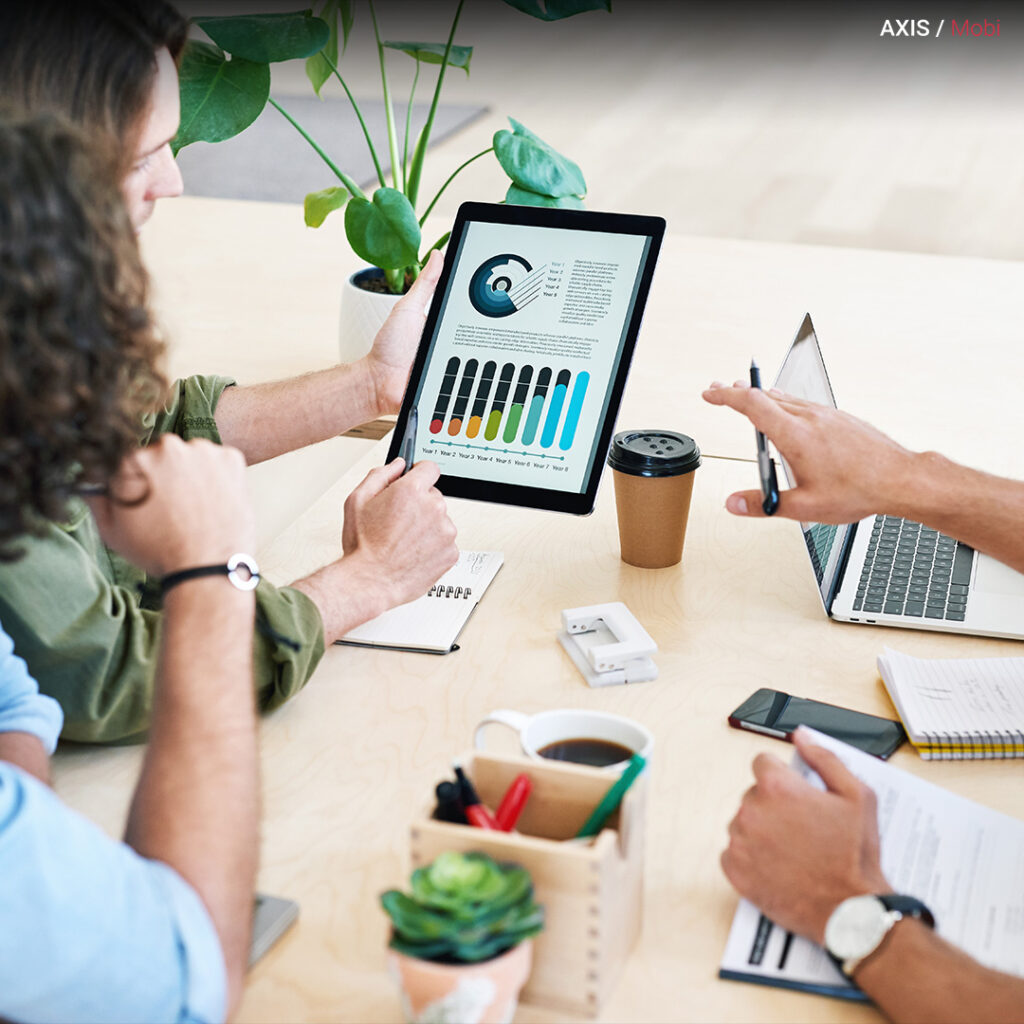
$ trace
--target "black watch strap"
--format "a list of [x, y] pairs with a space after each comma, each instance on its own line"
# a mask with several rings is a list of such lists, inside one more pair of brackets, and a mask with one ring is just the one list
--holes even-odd
[[935, 929], [935, 918], [929, 908], [917, 898], [905, 895], [895, 894], [879, 894], [877, 897], [887, 910], [896, 911], [904, 916], [920, 920], [930, 928]]
[[245, 592], [255, 590], [260, 580], [259, 569], [255, 559], [251, 556], [241, 553], [235, 553], [226, 563], [196, 567], [169, 574], [160, 581], [160, 592], [163, 597], [173, 587], [190, 580], [214, 576], [226, 576], [231, 584], [237, 589]]

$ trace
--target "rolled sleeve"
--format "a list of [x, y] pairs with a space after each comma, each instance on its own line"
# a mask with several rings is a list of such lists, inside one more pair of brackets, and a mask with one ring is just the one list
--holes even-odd
[[256, 591], [257, 605], [257, 630], [254, 642], [254, 658], [258, 698], [261, 710], [272, 710], [296, 694], [307, 682], [323, 655], [325, 648], [322, 618], [316, 605], [306, 594], [292, 587], [277, 587], [262, 579]]
[[235, 384], [233, 378], [210, 375], [197, 375], [177, 380], [172, 387], [165, 408], [144, 418], [143, 444], [148, 444], [162, 434], [174, 433], [186, 440], [204, 438], [220, 444], [221, 440], [215, 419], [215, 409], [224, 389]]
[[113, 1022], [146, 1020], [200, 1022], [223, 1020], [226, 1012], [227, 982], [223, 955], [213, 923], [197, 894], [167, 865], [145, 859], [60, 803], [51, 791], [15, 767], [0, 763], [0, 936], [0, 1018], [20, 1021]]
[[0, 627], [0, 732], [22, 732], [34, 735], [41, 741], [48, 754], [53, 754], [63, 722], [63, 716], [59, 704], [51, 698], [40, 694], [37, 684], [30, 674], [24, 661], [15, 655], [13, 643], [9, 636]]

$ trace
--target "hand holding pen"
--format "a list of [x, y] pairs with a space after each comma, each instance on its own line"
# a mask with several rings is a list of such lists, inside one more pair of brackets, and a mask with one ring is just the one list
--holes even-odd
[[[775, 465], [769, 454], [767, 438], [764, 433], [759, 430], [755, 429], [758, 465], [761, 483], [762, 497], [762, 508], [766, 516], [771, 516], [779, 509], [779, 493]], [[761, 389], [760, 371], [756, 361], [752, 358], [750, 368], [750, 383], [753, 388]]]

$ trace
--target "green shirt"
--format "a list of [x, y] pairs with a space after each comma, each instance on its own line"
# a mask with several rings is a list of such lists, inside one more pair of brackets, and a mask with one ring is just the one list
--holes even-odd
[[[91, 513], [81, 501], [73, 500], [68, 522], [45, 524], [42, 535], [24, 538], [14, 546], [26, 553], [15, 562], [0, 562], [0, 621], [45, 694], [59, 700], [65, 715], [63, 738], [77, 741], [102, 742], [142, 738], [150, 720], [161, 613], [153, 598], [141, 598], [139, 586], [147, 576], [103, 545]], [[261, 708], [275, 708], [301, 689], [324, 653], [323, 627], [318, 609], [306, 595], [290, 587], [277, 588], [263, 580], [256, 589], [258, 627], [254, 640], [255, 684]], [[165, 432], [220, 442], [213, 411], [221, 394], [234, 381], [220, 377], [193, 377], [177, 382], [175, 394], [165, 410], [146, 419], [144, 443]]]

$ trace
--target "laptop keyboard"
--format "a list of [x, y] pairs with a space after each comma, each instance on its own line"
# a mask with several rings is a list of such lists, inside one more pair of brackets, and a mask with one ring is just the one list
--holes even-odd
[[965, 544], [918, 523], [891, 516], [876, 516], [854, 602], [854, 610], [930, 619], [964, 621], [974, 550]]

